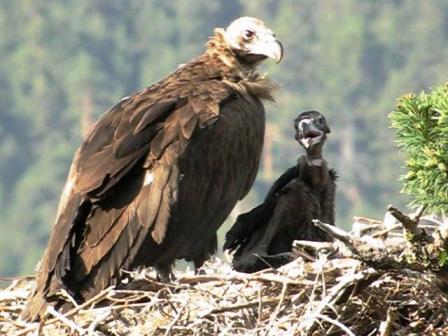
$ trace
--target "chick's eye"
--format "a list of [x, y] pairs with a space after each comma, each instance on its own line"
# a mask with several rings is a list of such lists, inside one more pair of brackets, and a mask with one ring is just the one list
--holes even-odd
[[255, 32], [251, 30], [245, 30], [243, 33], [244, 38], [249, 39], [253, 38], [255, 34]]

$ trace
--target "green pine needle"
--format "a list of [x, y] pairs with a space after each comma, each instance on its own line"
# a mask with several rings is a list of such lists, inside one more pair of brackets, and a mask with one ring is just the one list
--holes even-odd
[[427, 206], [427, 210], [434, 213], [443, 214], [448, 214], [448, 83], [428, 93], [422, 92], [418, 95], [410, 94], [404, 96], [399, 99], [396, 110], [390, 113], [391, 126], [395, 129], [398, 147], [404, 151], [407, 156], [406, 165], [408, 172], [400, 178], [404, 182], [403, 192], [412, 196], [412, 206], [421, 205]]

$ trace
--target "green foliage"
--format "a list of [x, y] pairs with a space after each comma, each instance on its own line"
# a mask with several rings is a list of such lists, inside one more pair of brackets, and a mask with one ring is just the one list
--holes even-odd
[[399, 101], [396, 110], [390, 114], [391, 126], [396, 130], [397, 144], [407, 155], [406, 166], [408, 171], [402, 178], [404, 185], [403, 191], [412, 196], [412, 205], [421, 205], [426, 206], [428, 211], [443, 214], [448, 214], [448, 83], [447, 85], [438, 88], [429, 93], [422, 92], [418, 95], [410, 94], [403, 96]]
[[439, 267], [444, 268], [448, 266], [448, 252], [444, 250], [440, 250], [442, 251], [439, 251], [438, 262]]

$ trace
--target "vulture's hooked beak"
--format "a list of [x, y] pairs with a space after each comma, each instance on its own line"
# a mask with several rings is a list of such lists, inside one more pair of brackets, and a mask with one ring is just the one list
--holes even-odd
[[249, 51], [250, 54], [257, 55], [263, 55], [270, 58], [274, 59], [278, 64], [282, 60], [284, 51], [282, 43], [276, 38], [274, 34], [270, 33], [266, 33], [258, 38], [258, 40], [251, 44]]

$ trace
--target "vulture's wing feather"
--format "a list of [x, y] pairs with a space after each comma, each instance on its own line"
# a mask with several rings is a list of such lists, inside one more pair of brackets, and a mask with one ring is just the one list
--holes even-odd
[[[158, 117], [152, 120], [148, 117], [135, 118], [133, 123], [140, 127], [146, 122], [151, 122], [139, 131], [121, 135], [134, 137], [147, 131], [151, 136], [147, 144], [140, 145], [140, 140], [131, 143], [134, 149], [130, 155], [137, 155], [143, 148], [146, 154], [145, 159], [138, 164], [138, 157], [131, 161], [134, 165], [111, 186], [111, 181], [114, 181], [113, 172], [109, 170], [112, 176], [102, 182], [93, 193], [102, 197], [99, 201], [93, 204], [93, 210], [86, 222], [85, 242], [79, 246], [79, 254], [75, 256], [77, 281], [83, 283], [82, 294], [85, 299], [97, 292], [94, 288], [104, 287], [111, 278], [116, 278], [119, 269], [128, 267], [146, 236], [150, 234], [155, 243], [160, 244], [165, 237], [171, 213], [171, 207], [177, 200], [179, 176], [177, 165], [177, 161], [193, 132], [202, 119], [202, 127], [206, 127], [210, 119], [216, 119], [211, 113], [206, 117], [205, 113], [209, 107], [219, 106], [219, 102], [210, 101], [210, 97], [203, 95], [199, 100], [194, 98], [187, 100], [183, 99], [181, 104], [163, 104], [167, 108], [172, 109], [162, 123], [160, 119], [164, 115], [159, 108], [152, 110], [157, 112]], [[108, 196], [104, 190], [114, 191]], [[190, 100], [196, 102], [190, 105]], [[119, 169], [117, 174], [123, 174]]]
[[289, 182], [298, 176], [299, 172], [298, 164], [286, 170], [274, 183], [270, 189], [263, 203], [254, 208], [249, 212], [239, 215], [232, 227], [226, 234], [224, 248], [232, 251], [237, 249], [246, 243], [254, 233], [256, 231], [263, 228], [269, 221], [272, 216], [278, 197], [285, 189]]
[[299, 173], [299, 164], [288, 169], [275, 181], [267, 194], [265, 198], [265, 202], [266, 201], [271, 198], [275, 197], [275, 199], [278, 195], [294, 178], [298, 177]]
[[231, 251], [235, 250], [246, 242], [258, 228], [262, 228], [269, 220], [272, 214], [274, 208], [274, 204], [272, 202], [268, 203], [265, 202], [252, 209], [252, 210], [246, 213], [239, 215], [236, 221], [233, 225], [231, 229], [226, 234], [225, 239], [225, 243], [222, 249]]
[[[46, 271], [51, 272], [54, 268], [60, 254], [74, 234], [74, 227], [78, 226], [76, 234], [84, 237], [85, 232], [79, 232], [79, 226], [84, 226], [86, 218], [76, 218], [82, 203], [87, 201], [89, 194], [98, 198], [115, 185], [141, 159], [147, 154], [150, 141], [155, 135], [153, 131], [154, 125], [149, 125], [139, 133], [140, 136], [128, 139], [127, 155], [117, 158], [114, 149], [123, 138], [128, 136], [146, 115], [156, 113], [155, 121], [162, 118], [163, 114], [160, 109], [154, 108], [158, 103], [153, 103], [152, 108], [148, 108], [145, 113], [141, 113], [139, 118], [132, 118], [131, 107], [128, 100], [123, 100], [107, 112], [92, 128], [89, 134], [78, 151], [73, 162], [64, 192], [58, 212], [58, 217], [48, 247], [48, 251], [44, 256], [43, 262], [48, 263]], [[108, 216], [109, 218], [101, 221], [100, 231], [107, 232], [116, 221], [108, 221], [114, 214], [117, 218], [120, 214], [120, 206], [116, 211]], [[129, 199], [120, 199], [121, 194], [116, 193], [118, 199], [114, 200], [124, 206]], [[170, 113], [173, 106], [164, 104], [165, 117]], [[93, 239], [103, 236], [93, 229]], [[70, 269], [70, 265], [61, 262], [59, 267]], [[127, 129], [123, 125], [127, 125], [128, 133], [120, 132], [121, 129]], [[146, 145], [142, 141], [142, 136], [146, 136]]]
[[161, 243], [166, 235], [172, 206], [177, 199], [179, 176], [177, 160], [185, 149], [195, 129], [213, 124], [218, 119], [221, 103], [232, 95], [232, 91], [221, 81], [213, 80], [205, 84], [188, 86], [185, 82], [165, 81], [123, 100], [107, 112], [93, 127], [75, 156], [60, 203], [56, 221], [36, 279], [36, 292], [33, 300], [29, 300], [24, 317], [35, 318], [43, 308], [46, 296], [50, 297], [62, 287], [85, 299], [110, 283], [112, 278], [116, 278], [120, 268], [129, 267], [145, 238], [150, 234], [156, 243]]
[[[144, 110], [137, 113], [133, 110], [137, 103], [130, 98], [121, 102], [109, 111], [93, 128], [80, 150], [78, 164], [76, 168], [77, 177], [76, 186], [76, 191], [82, 193], [91, 193], [97, 197], [115, 185], [148, 151], [149, 145], [154, 137], [161, 136], [164, 122], [177, 105], [175, 100], [155, 102]], [[107, 134], [103, 134], [103, 130], [107, 130]]]

